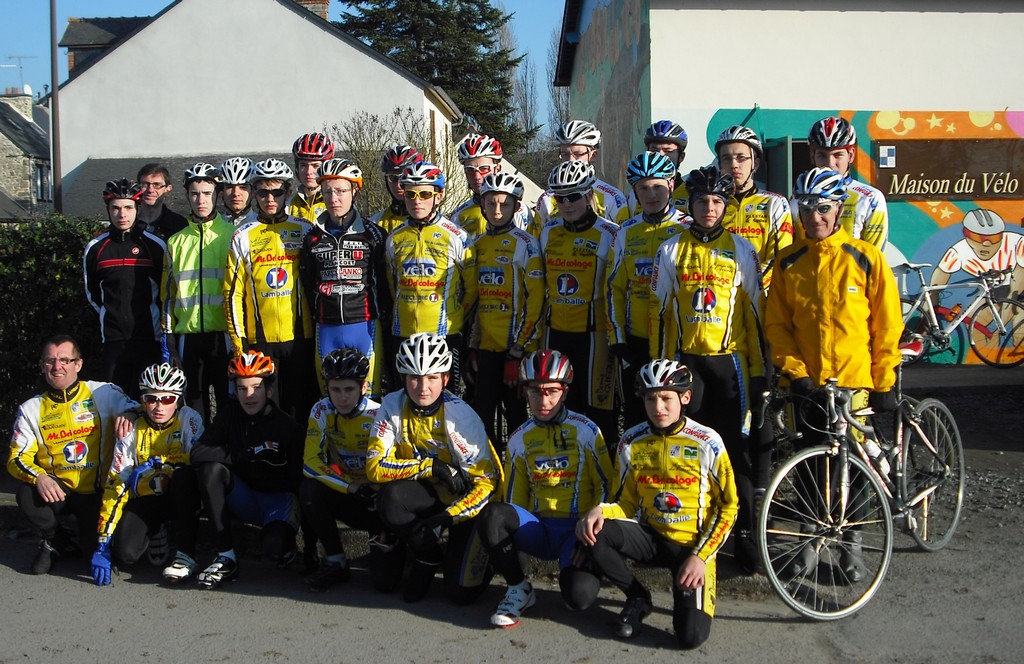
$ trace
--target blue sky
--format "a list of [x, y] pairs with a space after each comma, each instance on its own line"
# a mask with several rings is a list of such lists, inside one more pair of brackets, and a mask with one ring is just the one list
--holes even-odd
[[[49, 36], [49, 2], [45, 0], [0, 0], [0, 81], [0, 88], [19, 87], [23, 81], [31, 86], [34, 92], [43, 92], [45, 85], [50, 85]], [[547, 117], [547, 85], [544, 80], [548, 45], [552, 30], [560, 25], [564, 3], [557, 0], [503, 0], [504, 10], [515, 13], [513, 28], [520, 50], [528, 54], [538, 78], [538, 92], [542, 109], [538, 120], [543, 123]], [[69, 17], [152, 16], [169, 4], [171, 0], [57, 0], [57, 40], [63, 35]], [[61, 82], [66, 78], [66, 51], [58, 48], [59, 75]], [[335, 0], [330, 5], [330, 18], [335, 21], [341, 10], [341, 4]], [[20, 61], [24, 68], [19, 71], [19, 60], [10, 56], [32, 56]]]

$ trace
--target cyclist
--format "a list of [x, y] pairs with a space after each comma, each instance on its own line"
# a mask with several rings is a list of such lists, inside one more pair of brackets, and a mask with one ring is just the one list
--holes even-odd
[[728, 197], [734, 190], [733, 178], [712, 166], [691, 171], [687, 184], [690, 195], [689, 209], [694, 220], [687, 232], [676, 235], [661, 246], [657, 253], [651, 285], [654, 296], [651, 308], [650, 357], [679, 359], [698, 377], [698, 388], [694, 390], [693, 418], [718, 432], [725, 443], [735, 474], [740, 503], [735, 548], [736, 561], [747, 574], [758, 571], [759, 559], [751, 532], [753, 509], [752, 473], [748, 438], [749, 408], [748, 396], [763, 394], [766, 382], [757, 313], [761, 292], [757, 255], [751, 242], [724, 229], [723, 222]]
[[40, 536], [39, 549], [31, 565], [31, 574], [47, 574], [56, 558], [72, 549], [70, 538], [58, 523], [58, 517], [68, 514], [76, 515], [81, 551], [91, 551], [95, 543], [95, 528], [98, 518], [104, 472], [111, 463], [115, 417], [138, 406], [114, 384], [79, 380], [82, 361], [80, 348], [72, 336], [56, 335], [43, 345], [39, 366], [46, 383], [45, 391], [21, 404], [14, 422], [7, 469], [11, 476], [19, 482], [15, 492], [18, 506], [30, 525]]
[[[684, 230], [691, 220], [671, 204], [676, 176], [675, 167], [670, 158], [657, 152], [644, 152], [631, 160], [626, 169], [626, 176], [631, 186], [631, 194], [640, 201], [640, 212], [621, 224], [612, 247], [612, 265], [608, 282], [609, 349], [619, 360], [621, 386], [633, 386], [638, 369], [650, 360], [648, 339], [650, 286], [656, 252], [663, 242]], [[624, 415], [627, 428], [644, 420], [643, 406], [640, 398], [631, 391], [624, 395]]]
[[318, 170], [324, 162], [333, 158], [335, 147], [330, 138], [322, 133], [315, 132], [301, 135], [293, 144], [292, 152], [299, 185], [295, 194], [288, 206], [288, 214], [306, 221], [311, 224], [315, 223], [326, 208], [317, 179]]
[[544, 258], [547, 299], [547, 347], [556, 349], [568, 357], [574, 368], [580, 390], [570, 392], [567, 405], [570, 409], [584, 414], [598, 424], [606, 440], [617, 440], [617, 415], [613, 409], [617, 388], [616, 363], [608, 348], [606, 288], [611, 251], [618, 228], [614, 223], [598, 216], [594, 208], [594, 171], [591, 165], [582, 161], [564, 161], [551, 172], [548, 183], [561, 215], [546, 222], [540, 234], [540, 247]]
[[[404, 388], [385, 396], [372, 429], [366, 457], [366, 476], [370, 482], [382, 484], [377, 501], [378, 512], [387, 530], [395, 533], [415, 557], [403, 582], [403, 601], [416, 602], [425, 597], [438, 567], [444, 564], [445, 591], [455, 603], [470, 604], [486, 587], [486, 555], [474, 534], [475, 517], [489, 501], [501, 482], [501, 470], [480, 419], [465, 402], [445, 390], [454, 359], [443, 336], [419, 332], [400, 344], [395, 364], [404, 381]], [[438, 540], [444, 530], [448, 531], [447, 550], [443, 551]], [[392, 575], [401, 576], [401, 566], [397, 566]]]
[[367, 397], [370, 361], [356, 348], [342, 348], [333, 351], [324, 358], [321, 370], [329, 395], [313, 406], [310, 416], [305, 443], [304, 477], [298, 492], [304, 516], [323, 544], [326, 556], [316, 572], [306, 578], [311, 590], [319, 592], [350, 579], [350, 571], [335, 521], [340, 517], [349, 527], [368, 531], [370, 541], [370, 570], [374, 586], [385, 591], [394, 589], [399, 581], [389, 565], [388, 544], [383, 538], [383, 526], [375, 507], [378, 486], [367, 481], [365, 469], [369, 435], [380, 404]]
[[[482, 208], [480, 188], [486, 175], [499, 173], [502, 168], [502, 147], [498, 140], [489, 136], [477, 134], [470, 134], [458, 145], [458, 158], [463, 167], [471, 194], [470, 199], [458, 206], [452, 214], [451, 219], [466, 232], [470, 242], [487, 231], [487, 221]], [[527, 227], [529, 220], [528, 208], [520, 202], [514, 209], [515, 225], [523, 229]]]
[[143, 368], [160, 360], [164, 338], [161, 330], [159, 292], [166, 245], [162, 239], [147, 231], [144, 224], [137, 223], [137, 202], [144, 192], [134, 181], [123, 179], [106, 183], [102, 194], [109, 220], [109, 229], [89, 242], [84, 251], [84, 277], [87, 300], [99, 316], [102, 345], [100, 361], [100, 376], [105, 380], [126, 387], [134, 387]]
[[[899, 341], [903, 328], [898, 287], [881, 251], [870, 242], [851, 238], [842, 223], [842, 208], [848, 198], [845, 177], [837, 171], [817, 167], [797, 177], [794, 192], [805, 237], [780, 254], [774, 286], [769, 291], [765, 315], [765, 330], [775, 366], [789, 381], [793, 395], [806, 398], [831, 378], [837, 379], [840, 387], [857, 389], [850, 407], [855, 411], [868, 404], [877, 412], [895, 410], [895, 369], [900, 363]], [[850, 546], [844, 549], [840, 562], [844, 572], [856, 581], [864, 572], [859, 553], [859, 532], [853, 531], [844, 534]], [[794, 574], [807, 574], [818, 565], [813, 549], [807, 546], [791, 567]], [[803, 444], [815, 445], [817, 436], [810, 428], [803, 437]], [[824, 421], [814, 428], [825, 430]]]
[[725, 229], [748, 240], [757, 250], [760, 265], [766, 270], [761, 280], [766, 290], [770, 284], [772, 267], [779, 251], [793, 242], [793, 222], [789, 204], [784, 196], [758, 188], [753, 178], [760, 166], [763, 158], [762, 143], [753, 130], [743, 126], [731, 126], [721, 133], [715, 143], [715, 150], [721, 172], [732, 176], [735, 187], [728, 200], [723, 225]]
[[256, 219], [256, 213], [252, 205], [252, 186], [250, 182], [253, 170], [253, 163], [250, 159], [243, 157], [233, 157], [224, 161], [218, 169], [218, 177], [217, 181], [220, 189], [220, 196], [225, 212], [225, 218], [235, 226], [240, 226]]
[[[572, 120], [559, 127], [556, 131], [555, 138], [559, 146], [559, 157], [562, 162], [579, 161], [593, 168], [601, 141], [601, 132], [590, 122], [579, 120]], [[593, 193], [591, 206], [597, 215], [611, 221], [617, 220], [620, 209], [627, 207], [626, 199], [621, 190], [595, 177], [592, 187]], [[537, 200], [534, 227], [538, 233], [547, 221], [560, 215], [556, 193], [549, 189]]]
[[419, 332], [431, 332], [447, 338], [447, 344], [453, 355], [453, 366], [450, 373], [453, 391], [458, 393], [461, 378], [460, 363], [464, 309], [462, 304], [464, 291], [463, 278], [466, 232], [441, 214], [441, 206], [446, 180], [441, 170], [431, 162], [419, 162], [407, 167], [400, 180], [406, 203], [407, 221], [386, 238], [386, 261], [389, 268], [388, 281], [394, 304], [391, 332], [395, 349], [404, 340]]
[[[729, 456], [718, 433], [685, 415], [691, 398], [691, 376], [686, 366], [671, 360], [657, 359], [640, 368], [636, 389], [642, 393], [648, 421], [627, 430], [618, 448], [618, 466], [621, 484], [614, 503], [604, 503], [588, 511], [578, 523], [575, 531], [595, 572], [606, 577], [626, 595], [626, 604], [616, 623], [617, 637], [634, 638], [653, 608], [651, 595], [625, 563], [624, 558], [666, 566], [672, 573], [673, 625], [678, 645], [687, 649], [697, 648], [708, 639], [716, 606], [717, 554], [729, 535], [737, 514], [738, 500]], [[570, 606], [585, 610], [595, 599], [600, 585], [594, 579], [575, 588]], [[582, 571], [576, 577], [582, 582], [589, 573]]]
[[505, 468], [504, 502], [491, 501], [479, 516], [479, 531], [496, 571], [505, 578], [509, 589], [490, 620], [493, 625], [504, 628], [516, 627], [523, 611], [536, 602], [532, 585], [526, 578], [519, 560], [519, 550], [542, 559], [559, 561], [561, 587], [566, 593], [578, 571], [571, 566], [576, 541], [573, 533], [576, 520], [594, 506], [612, 496], [613, 471], [605, 443], [598, 426], [582, 415], [568, 410], [564, 403], [574, 375], [569, 360], [556, 350], [542, 350], [529, 354], [520, 365], [520, 377], [525, 386], [533, 417], [525, 425], [517, 429], [510, 440]]
[[[165, 196], [172, 191], [173, 186], [170, 182], [170, 173], [166, 167], [157, 163], [147, 163], [138, 171], [136, 180], [139, 184], [141, 195], [138, 199], [138, 221], [141, 227], [165, 241], [172, 235], [186, 227], [187, 221], [185, 217], [170, 209], [164, 202]], [[133, 375], [131, 381], [136, 380]]]
[[515, 225], [514, 218], [523, 196], [523, 185], [517, 176], [501, 173], [491, 173], [485, 176], [479, 190], [480, 204], [487, 221], [487, 231], [474, 240], [467, 251], [464, 275], [466, 292], [463, 309], [474, 312], [469, 343], [471, 355], [468, 372], [479, 389], [474, 392], [473, 406], [484, 422], [489, 437], [500, 455], [505, 449], [505, 441], [496, 428], [496, 411], [500, 400], [508, 435], [526, 420], [525, 407], [518, 392], [518, 367], [524, 353], [536, 349], [541, 333], [540, 321], [544, 305], [543, 264], [537, 239]]
[[315, 389], [311, 318], [301, 284], [299, 262], [302, 240], [311, 227], [306, 221], [289, 215], [284, 207], [293, 174], [287, 164], [275, 158], [255, 163], [252, 179], [257, 206], [257, 220], [238, 228], [232, 238], [228, 254], [224, 286], [228, 331], [234, 357], [242, 356], [246, 350], [257, 350], [272, 357], [279, 368], [277, 387], [281, 408], [295, 418], [304, 420], [315, 399]]
[[[97, 585], [110, 585], [113, 559], [127, 566], [138, 560], [161, 536], [166, 537], [165, 522], [171, 519], [178, 548], [173, 563], [163, 570], [164, 578], [173, 583], [189, 578], [196, 571], [195, 553], [200, 507], [199, 489], [194, 469], [189, 465], [191, 447], [204, 430], [200, 413], [182, 404], [186, 388], [186, 376], [182, 370], [166, 362], [145, 368], [138, 380], [142, 397], [142, 415], [115, 444], [112, 464], [106, 477], [98, 525], [98, 545], [92, 557], [93, 579]], [[153, 559], [156, 564], [164, 564], [166, 560]]]
[[207, 420], [212, 415], [210, 392], [212, 386], [217, 405], [225, 404], [228, 399], [226, 368], [229, 357], [223, 287], [228, 251], [235, 227], [216, 212], [215, 204], [218, 170], [208, 163], [197, 163], [185, 171], [184, 184], [191, 208], [188, 226], [168, 239], [161, 284], [162, 328], [165, 335], [174, 335], [172, 345], [188, 380], [187, 403]]
[[1024, 236], [1018, 233], [1007, 231], [1005, 222], [999, 214], [989, 209], [974, 209], [967, 212], [962, 221], [963, 237], [947, 249], [931, 273], [930, 285], [942, 285], [948, 283], [951, 277], [962, 270], [974, 278], [990, 270], [1004, 270], [1013, 267], [1009, 288], [1005, 289], [1008, 296], [1021, 291], [1020, 284], [1024, 283]]
[[424, 158], [418, 150], [406, 145], [396, 145], [386, 151], [382, 158], [381, 169], [384, 176], [386, 188], [392, 200], [388, 207], [371, 216], [370, 220], [382, 227], [388, 235], [404, 223], [407, 215], [403, 189], [400, 181], [403, 172], [406, 167], [422, 162]]
[[[316, 359], [318, 370], [323, 358], [336, 349], [344, 347], [355, 347], [368, 358], [371, 365], [370, 394], [374, 396], [381, 394], [381, 338], [380, 321], [390, 318], [390, 303], [384, 259], [385, 231], [359, 214], [356, 203], [363, 184], [362, 172], [354, 162], [342, 159], [330, 159], [320, 166], [317, 176], [327, 208], [303, 239], [300, 263], [302, 282], [313, 311], [313, 319], [316, 325]], [[321, 380], [321, 393], [327, 386]]]
[[[670, 159], [676, 171], [671, 199], [675, 208], [685, 214], [687, 210], [687, 203], [688, 195], [680, 169], [685, 156], [688, 139], [686, 132], [680, 125], [670, 120], [661, 120], [654, 123], [646, 130], [643, 138], [647, 151], [662, 154]], [[616, 221], [621, 224], [642, 211], [635, 194], [632, 190], [627, 193], [627, 206], [619, 211]]]
[[886, 199], [879, 189], [852, 177], [852, 169], [856, 155], [856, 130], [845, 118], [829, 116], [820, 120], [811, 127], [808, 137], [811, 161], [815, 167], [835, 170], [843, 176], [848, 197], [843, 206], [842, 225], [851, 237], [869, 242], [884, 251], [888, 233], [888, 216]]
[[239, 567], [233, 544], [230, 516], [260, 527], [263, 554], [283, 568], [291, 563], [296, 554], [295, 537], [299, 523], [299, 507], [296, 494], [302, 475], [304, 433], [302, 427], [274, 404], [275, 364], [271, 358], [256, 350], [230, 359], [227, 372], [235, 384], [237, 401], [226, 404], [193, 447], [190, 461], [195, 467], [207, 516], [213, 528], [217, 557], [197, 576], [200, 587], [213, 588], [238, 577]]

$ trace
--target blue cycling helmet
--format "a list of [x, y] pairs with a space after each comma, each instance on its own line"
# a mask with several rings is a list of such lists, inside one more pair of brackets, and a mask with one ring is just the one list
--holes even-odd
[[659, 120], [653, 124], [645, 131], [644, 140], [645, 145], [649, 146], [654, 143], [671, 143], [677, 145], [680, 151], [684, 151], [687, 145], [687, 135], [684, 129], [678, 124], [670, 120]]
[[826, 168], [814, 168], [799, 175], [795, 181], [794, 196], [800, 199], [822, 199], [838, 201], [844, 201], [848, 196], [843, 176], [836, 171]]
[[673, 181], [676, 171], [675, 166], [670, 158], [665, 155], [654, 152], [645, 152], [638, 155], [631, 160], [626, 169], [626, 178], [631, 186], [642, 180], [654, 178]]
[[445, 190], [446, 179], [441, 169], [434, 164], [426, 161], [424, 161], [407, 165], [400, 176], [400, 183], [403, 188], [407, 188], [419, 185], [427, 185], [435, 187], [439, 191]]

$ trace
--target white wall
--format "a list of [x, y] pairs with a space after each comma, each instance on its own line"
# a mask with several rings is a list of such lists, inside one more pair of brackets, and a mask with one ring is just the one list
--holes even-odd
[[[827, 3], [795, 0], [713, 2], [694, 0], [651, 0], [651, 119], [670, 117], [685, 126], [692, 141], [686, 159], [697, 165], [713, 158], [704, 138], [709, 118], [718, 108], [820, 109], [824, 108], [878, 110], [981, 110], [1024, 109], [1024, 7], [1019, 3], [993, 1], [964, 3], [899, 0], [884, 3], [848, 1], [840, 6], [857, 11], [817, 10]], [[950, 11], [959, 7], [971, 7], [969, 12]]]
[[287, 155], [296, 136], [342, 120], [354, 111], [387, 114], [396, 106], [424, 108], [424, 92], [413, 80], [320, 27], [313, 18], [273, 0], [184, 0], [61, 89], [62, 166], [66, 174], [88, 158], [272, 152]]

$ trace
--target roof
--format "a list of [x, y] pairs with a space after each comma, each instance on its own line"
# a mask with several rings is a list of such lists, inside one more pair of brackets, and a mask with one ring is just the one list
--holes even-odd
[[0, 188], [0, 220], [22, 219], [30, 216], [29, 212], [14, 200], [7, 192]]
[[67, 27], [59, 43], [59, 47], [70, 48], [95, 47], [109, 46], [133, 32], [150, 21], [153, 17], [100, 17], [98, 18], [69, 18]]
[[0, 132], [8, 138], [27, 156], [49, 160], [50, 156], [50, 150], [46, 132], [33, 122], [27, 119], [13, 107], [5, 103], [0, 103]]

